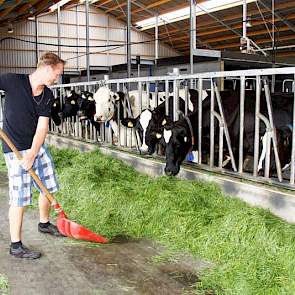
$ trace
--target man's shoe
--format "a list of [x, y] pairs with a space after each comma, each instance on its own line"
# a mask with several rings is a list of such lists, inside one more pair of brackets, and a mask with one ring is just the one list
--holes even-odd
[[65, 236], [61, 234], [56, 226], [50, 223], [45, 227], [40, 226], [40, 222], [38, 225], [38, 231], [42, 233], [46, 233], [57, 237], [63, 237]]
[[20, 245], [19, 247], [15, 249], [11, 246], [10, 247], [10, 255], [11, 255], [18, 258], [33, 259], [37, 259], [41, 257], [41, 253], [40, 252], [31, 250], [27, 248], [23, 245]]

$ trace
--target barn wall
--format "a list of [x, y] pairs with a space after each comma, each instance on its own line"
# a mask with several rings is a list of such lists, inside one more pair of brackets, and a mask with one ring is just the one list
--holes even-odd
[[[126, 41], [126, 25], [113, 17], [106, 14], [102, 11], [94, 8], [90, 6], [89, 23], [90, 46], [103, 46], [107, 44], [118, 44], [119, 48], [113, 48], [99, 47], [90, 49], [90, 66], [108, 66], [118, 64], [126, 63], [126, 46], [122, 46]], [[26, 22], [13, 24], [14, 30], [14, 34], [7, 34], [7, 27], [0, 28], [0, 37], [16, 37], [28, 41], [27, 43], [16, 40], [6, 40], [1, 43], [0, 52], [0, 73], [6, 72], [29, 73], [34, 69], [36, 62], [36, 48], [35, 44], [29, 42], [34, 42], [36, 37], [36, 22], [28, 19]], [[67, 60], [66, 71], [78, 71], [86, 68], [85, 48], [76, 48], [77, 45], [86, 46], [86, 29], [85, 6], [80, 5], [66, 10], [61, 10], [61, 44], [66, 45], [71, 45], [74, 47], [61, 47], [61, 58]], [[38, 41], [46, 43], [58, 44], [57, 31], [57, 12], [37, 17], [37, 29]], [[132, 58], [139, 54], [142, 59], [146, 59], [153, 60], [155, 52], [154, 47], [154, 43], [149, 43], [131, 45]], [[179, 55], [176, 51], [163, 44], [159, 45], [159, 57], [167, 57]], [[151, 39], [146, 33], [132, 30], [131, 37], [132, 42], [138, 42], [147, 41]], [[37, 45], [38, 56], [47, 51], [58, 52], [57, 46], [43, 45]]]

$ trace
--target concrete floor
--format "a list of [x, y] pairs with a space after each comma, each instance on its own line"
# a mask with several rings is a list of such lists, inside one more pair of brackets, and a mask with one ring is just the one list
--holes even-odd
[[12, 257], [8, 254], [10, 241], [9, 237], [7, 213], [8, 209], [8, 189], [6, 176], [0, 173], [0, 273], [8, 278], [11, 295], [47, 295], [86, 294], [120, 295], [125, 294], [135, 295], [194, 294], [191, 287], [198, 281], [197, 273], [202, 269], [210, 265], [205, 262], [196, 260], [184, 255], [177, 256], [173, 262], [153, 263], [152, 258], [166, 250], [150, 241], [117, 238], [111, 243], [94, 248], [85, 243], [73, 242], [67, 238], [56, 238], [37, 232], [38, 211], [33, 209], [26, 210], [23, 228], [23, 243], [27, 246], [41, 251], [43, 255], [40, 260], [25, 260]]

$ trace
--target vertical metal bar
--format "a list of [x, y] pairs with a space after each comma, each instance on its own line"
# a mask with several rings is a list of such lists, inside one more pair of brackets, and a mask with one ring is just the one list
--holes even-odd
[[293, 117], [292, 134], [292, 143], [291, 160], [290, 182], [293, 186], [294, 183], [295, 177], [295, 129], [294, 131], [295, 123], [295, 74], [294, 76], [294, 80], [292, 86], [293, 86], [292, 88], [294, 97], [293, 102]]
[[211, 79], [211, 95], [210, 112], [210, 160], [209, 165], [211, 169], [214, 165], [214, 87], [212, 77]]
[[254, 144], [254, 161], [253, 174], [256, 178], [258, 174], [258, 166], [259, 148], [259, 127], [260, 121], [259, 117], [260, 111], [260, 106], [261, 86], [261, 80], [260, 76], [256, 76], [256, 98], [255, 117], [255, 125]]
[[80, 63], [79, 60], [79, 46], [80, 42], [79, 38], [80, 40], [79, 24], [78, 9], [78, 5], [76, 5], [76, 12], [75, 10], [76, 14], [76, 38], [77, 36], [76, 43], [77, 47], [76, 48], [76, 56], [77, 54], [76, 63], [76, 67], [79, 72]]
[[273, 146], [275, 158], [276, 167], [277, 171], [278, 178], [281, 183], [282, 180], [282, 174], [281, 165], [278, 152], [278, 148], [276, 132], [274, 124], [273, 116], [273, 112], [271, 98], [270, 92], [268, 84], [266, 80], [264, 80], [264, 88], [267, 105], [269, 117], [270, 124], [272, 131], [272, 136]]
[[244, 127], [244, 113], [245, 95], [245, 76], [241, 76], [240, 79], [240, 124], [239, 143], [239, 170], [238, 168], [239, 173], [242, 173], [243, 171], [243, 164], [244, 160], [243, 155], [243, 151]]
[[169, 80], [165, 80], [165, 113], [167, 117], [169, 114]]
[[146, 92], [147, 98], [149, 98], [150, 90], [150, 83], [148, 82], [146, 82]]
[[[117, 111], [118, 125], [118, 145], [120, 148], [121, 144], [121, 131], [120, 112], [121, 112], [120, 107], [121, 109], [120, 105], [122, 104], [118, 103]], [[118, 83], [117, 82], [116, 89], [117, 92], [120, 91], [120, 84]], [[125, 119], [125, 116], [124, 117]]]
[[[192, 75], [194, 71], [193, 68], [194, 51], [196, 48], [196, 7], [195, 0], [190, 0], [190, 72]], [[191, 86], [192, 88], [192, 85]]]
[[244, 0], [243, 3], [243, 39], [246, 39], [247, 37], [247, 0]]
[[266, 133], [266, 149], [265, 166], [265, 171], [264, 176], [267, 178], [269, 178], [270, 162], [270, 156], [271, 140], [271, 131], [268, 130]]
[[158, 107], [158, 81], [155, 81], [155, 106]]
[[225, 120], [223, 108], [221, 101], [221, 97], [219, 92], [218, 89], [217, 85], [215, 81], [213, 81], [213, 84], [215, 91], [216, 98], [218, 105], [220, 113], [221, 120], [219, 118], [219, 122], [221, 121], [222, 127], [224, 127], [224, 131], [226, 139], [230, 157], [231, 159], [233, 169], [236, 173], [237, 170], [235, 161], [232, 149], [230, 136], [229, 135], [227, 124]]
[[[189, 103], [188, 98], [189, 100], [188, 93], [188, 84], [186, 80], [185, 82], [184, 90], [185, 92], [185, 98], [184, 96], [185, 102], [185, 117], [188, 113]], [[183, 100], [183, 97], [182, 98]]]
[[177, 81], [175, 78], [173, 81], [173, 120], [176, 121], [177, 121], [179, 117], [178, 111], [178, 107], [177, 90]]
[[200, 78], [198, 81], [198, 94], [199, 92], [198, 99], [198, 154], [199, 160], [198, 158], [198, 163], [201, 164], [202, 158], [202, 100], [203, 84], [203, 80]]
[[38, 19], [36, 15], [35, 17], [35, 51], [36, 65], [38, 62]]
[[85, 10], [86, 16], [85, 14], [86, 20], [86, 60], [87, 78], [88, 83], [90, 80], [90, 60], [89, 43], [89, 0], [86, 0], [85, 3]]
[[58, 56], [61, 57], [60, 41], [61, 34], [60, 29], [60, 7], [58, 4], [57, 11], [57, 27], [58, 37], [57, 35], [58, 39]]
[[[127, 86], [128, 85], [124, 84], [124, 94], [125, 92], [124, 101], [124, 119], [127, 115], [127, 110], [129, 110], [128, 105], [128, 103], [126, 97], [127, 95], [128, 99], [129, 99], [128, 95], [129, 96], [127, 92], [128, 92]], [[124, 146], [127, 147], [127, 127], [125, 127], [124, 130]], [[129, 117], [129, 113], [128, 111], [128, 115]], [[131, 0], [127, 0], [129, 1]]]
[[131, 76], [131, 0], [127, 0], [127, 74], [128, 76], [126, 77], [130, 78]]
[[219, 165], [218, 163], [219, 168], [222, 168], [223, 160], [223, 147], [224, 143], [223, 145], [224, 131], [224, 127], [223, 124], [220, 128], [219, 137]]
[[158, 54], [159, 41], [158, 38], [158, 20], [159, 18], [157, 14], [156, 16], [155, 32], [155, 65], [157, 65], [157, 61], [159, 57]]
[[[142, 82], [138, 82], [138, 86], [139, 98], [139, 106], [140, 112], [141, 112], [143, 108], [142, 105], [142, 97], [143, 99], [142, 92]], [[149, 97], [147, 97], [147, 102], [149, 102]]]

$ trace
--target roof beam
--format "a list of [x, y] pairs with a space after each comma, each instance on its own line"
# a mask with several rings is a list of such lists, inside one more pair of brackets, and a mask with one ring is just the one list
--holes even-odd
[[5, 17], [17, 7], [22, 1], [23, 0], [18, 0], [13, 3], [15, 4], [5, 9], [0, 12], [0, 19], [1, 19]]
[[[146, 8], [151, 9], [149, 8], [154, 8], [158, 6], [162, 5], [166, 3], [171, 2], [171, 0], [159, 0], [159, 1], [152, 3], [146, 6]], [[165, 9], [161, 9], [161, 14], [167, 13], [165, 12], [169, 10], [170, 11], [182, 8], [188, 6], [187, 3], [184, 3], [177, 6], [175, 6], [172, 10], [171, 8], [164, 10]], [[137, 13], [141, 11], [146, 10], [144, 8], [140, 7], [132, 11], [132, 13]], [[122, 14], [118, 16], [118, 19], [123, 19], [125, 16]], [[201, 0], [199, 1], [203, 1], [205, 0]]]
[[98, 3], [95, 3], [95, 7], [97, 7], [97, 8], [109, 3], [113, 1], [114, 0], [105, 0]]
[[[127, 1], [125, 0], [123, 1], [125, 2], [119, 3], [117, 1], [118, 4], [109, 8], [110, 9], [105, 10], [106, 13], [110, 13], [112, 11], [117, 9], [118, 8], [123, 9], [121, 8], [127, 5]], [[135, 0], [131, 0], [131, 3], [135, 2]], [[127, 16], [125, 15], [124, 15], [125, 17]]]
[[[287, 21], [278, 13], [274, 11], [273, 15], [274, 13], [274, 17], [275, 16], [281, 20], [286, 25], [295, 33], [295, 28], [292, 24]], [[263, 7], [272, 13], [273, 12], [271, 8], [260, 0], [257, 0]]]
[[[216, 24], [219, 22], [212, 20], [208, 20], [206, 21], [202, 21], [204, 22], [198, 21], [197, 28], [197, 30], [203, 27], [206, 27], [210, 25]], [[236, 19], [240, 21], [240, 20], [242, 16], [242, 12], [241, 14], [237, 14], [226, 16], [222, 18], [222, 21], [229, 21], [236, 20]], [[286, 3], [284, 3], [276, 5], [276, 6], [277, 11], [278, 9], [282, 10], [284, 9], [293, 8], [294, 7], [294, 3], [288, 2]], [[252, 16], [261, 14], [260, 13], [257, 8], [253, 9], [249, 9], [247, 13]], [[267, 12], [268, 10], [263, 8], [262, 7], [261, 12]], [[170, 30], [169, 33], [173, 33], [177, 31], [175, 30]], [[161, 32], [163, 33], [159, 33], [160, 36], [166, 34], [166, 32]], [[197, 2], [200, 3], [200, 1]], [[254, 21], [251, 22], [254, 23]]]

